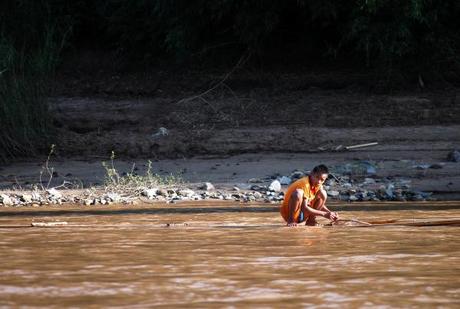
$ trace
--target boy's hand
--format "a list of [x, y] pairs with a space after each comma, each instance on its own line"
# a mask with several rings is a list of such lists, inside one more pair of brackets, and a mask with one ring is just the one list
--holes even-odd
[[331, 220], [331, 221], [335, 221], [334, 222], [338, 220], [338, 218], [339, 218], [337, 213], [335, 212], [326, 212], [325, 216], [324, 217]]

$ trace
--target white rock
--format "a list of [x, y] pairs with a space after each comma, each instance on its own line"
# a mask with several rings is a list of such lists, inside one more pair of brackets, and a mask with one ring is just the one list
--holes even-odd
[[375, 179], [371, 178], [365, 178], [364, 180], [364, 184], [374, 184], [376, 183]]
[[120, 202], [121, 198], [121, 196], [120, 195], [116, 193], [111, 192], [105, 195], [106, 200], [108, 200], [116, 203]]
[[39, 192], [33, 191], [31, 195], [32, 196], [32, 200], [35, 201], [41, 201], [41, 196]]
[[349, 201], [356, 201], [359, 199], [354, 195], [350, 195], [349, 197]]
[[283, 177], [279, 178], [279, 181], [281, 185], [288, 185], [290, 184], [292, 180], [291, 178], [286, 176], [281, 176]]
[[4, 194], [0, 194], [0, 200], [3, 204], [3, 205], [7, 206], [11, 206], [13, 205], [13, 201], [12, 200], [8, 195]]
[[327, 194], [332, 197], [338, 197], [340, 194], [340, 192], [335, 190], [330, 190], [332, 191], [327, 191]]
[[207, 182], [205, 183], [199, 187], [199, 189], [209, 191], [214, 190], [215, 188], [213, 184], [209, 182]]
[[27, 203], [31, 203], [32, 201], [32, 195], [28, 194], [23, 194], [21, 197], [24, 202]]
[[271, 191], [273, 191], [277, 192], [281, 191], [281, 185], [280, 181], [276, 180], [275, 180], [269, 185], [268, 189]]
[[186, 197], [190, 197], [196, 194], [195, 193], [193, 190], [189, 189], [182, 189], [178, 191], [179, 195]]
[[149, 199], [155, 199], [155, 198], [157, 194], [157, 190], [159, 189], [155, 188], [151, 188], [147, 189], [143, 189], [145, 190], [141, 193]]
[[160, 127], [157, 132], [151, 135], [152, 138], [155, 138], [163, 136], [167, 136], [169, 133], [168, 129], [167, 129], [164, 127]]
[[50, 195], [50, 197], [54, 199], [58, 199], [62, 198], [62, 194], [57, 190], [54, 188], [52, 188], [45, 191]]

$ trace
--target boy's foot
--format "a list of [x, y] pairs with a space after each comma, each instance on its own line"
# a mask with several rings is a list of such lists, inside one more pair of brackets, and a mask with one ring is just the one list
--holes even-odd
[[308, 226], [317, 226], [319, 225], [316, 220], [317, 219], [310, 219], [306, 221], [305, 225]]

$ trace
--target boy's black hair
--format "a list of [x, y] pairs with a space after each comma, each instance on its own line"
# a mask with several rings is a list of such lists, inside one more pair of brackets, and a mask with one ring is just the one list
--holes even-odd
[[323, 164], [322, 164], [315, 166], [312, 171], [312, 174], [329, 174], [329, 171], [327, 166]]

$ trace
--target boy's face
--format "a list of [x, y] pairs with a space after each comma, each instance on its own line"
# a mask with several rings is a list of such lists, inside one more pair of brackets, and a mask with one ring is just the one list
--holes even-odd
[[328, 176], [328, 174], [326, 173], [320, 174], [322, 173], [316, 173], [311, 175], [311, 183], [313, 186], [322, 185], [326, 180]]

